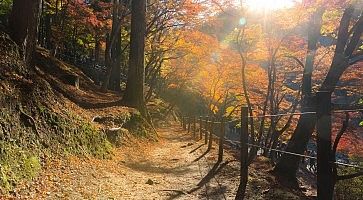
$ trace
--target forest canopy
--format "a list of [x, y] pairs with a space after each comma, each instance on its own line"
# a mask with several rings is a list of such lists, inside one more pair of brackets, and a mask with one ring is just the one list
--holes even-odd
[[[332, 130], [328, 140], [336, 141], [332, 151], [342, 157], [361, 161], [363, 153], [363, 84], [363, 2], [358, 0], [209, 0], [13, 0], [0, 0], [0, 30], [8, 34], [19, 48], [20, 56], [28, 70], [39, 74], [39, 67], [48, 61], [44, 57], [57, 59], [74, 66], [85, 74], [85, 80], [90, 81], [94, 90], [105, 99], [111, 97], [117, 99], [109, 105], [126, 106], [136, 109], [152, 130], [155, 122], [155, 113], [150, 107], [161, 101], [168, 103], [163, 114], [175, 112], [178, 117], [187, 116], [191, 117], [208, 116], [218, 120], [233, 121], [241, 118], [241, 106], [247, 106], [249, 118], [248, 124], [249, 132], [248, 140], [254, 145], [263, 145], [266, 149], [261, 154], [270, 158], [275, 165], [274, 171], [294, 180], [301, 160], [298, 156], [284, 154], [277, 160], [277, 153], [268, 149], [283, 148], [287, 151], [302, 155], [310, 151], [315, 152], [318, 135], [316, 129], [317, 116], [305, 114], [317, 113], [319, 100], [317, 93], [326, 92], [331, 96], [331, 111], [340, 110], [339, 114], [332, 112]], [[77, 89], [87, 87], [75, 77], [68, 74], [72, 83]], [[249, 163], [258, 155], [258, 148], [250, 147]], [[236, 123], [233, 128], [240, 128], [242, 123]], [[86, 102], [92, 105], [99, 105], [93, 102]]]

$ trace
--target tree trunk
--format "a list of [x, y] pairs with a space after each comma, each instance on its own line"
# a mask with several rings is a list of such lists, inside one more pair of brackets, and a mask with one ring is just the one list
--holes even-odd
[[[333, 60], [328, 73], [319, 91], [327, 91], [331, 93], [334, 91], [335, 87], [343, 73], [349, 66], [349, 59], [354, 57], [353, 53], [359, 43], [359, 38], [361, 37], [363, 30], [363, 15], [361, 15], [359, 19], [350, 31], [349, 29], [351, 20], [354, 11], [354, 4], [345, 9], [344, 13], [340, 22], [336, 47]], [[286, 150], [295, 153], [303, 154], [314, 129], [316, 121], [316, 115], [302, 115], [299, 120], [297, 128], [296, 128], [293, 136], [289, 142]], [[312, 20], [313, 24], [310, 27], [315, 30], [315, 34], [309, 32], [308, 54], [305, 68], [311, 70], [312, 70], [313, 61], [315, 56], [316, 48], [312, 50], [312, 47], [316, 46], [317, 38], [320, 34], [321, 21], [321, 17], [323, 13], [324, 9], [318, 9]], [[291, 178], [296, 178], [296, 171], [298, 170], [300, 159], [299, 157], [284, 154], [274, 170], [279, 174]], [[315, 104], [314, 99], [311, 95], [311, 75], [310, 70], [303, 74], [306, 78], [310, 78], [310, 80], [303, 80], [303, 99], [302, 112], [315, 111], [314, 106]]]
[[[308, 49], [305, 64], [303, 77], [302, 90], [302, 112], [309, 112], [314, 111], [314, 105], [313, 98], [311, 92], [311, 78], [314, 64], [314, 60], [316, 53], [318, 40], [320, 36], [320, 32], [322, 23], [322, 16], [325, 9], [319, 8], [314, 14], [310, 20], [308, 36]], [[306, 148], [306, 146], [315, 128], [316, 116], [312, 115], [302, 115], [299, 119], [298, 124], [287, 146], [286, 151], [301, 154], [303, 154]], [[274, 170], [276, 173], [289, 179], [295, 179], [296, 175], [299, 165], [300, 161], [300, 157], [287, 154], [283, 154], [281, 157]]]
[[121, 36], [120, 31], [116, 31], [119, 33], [116, 36], [116, 43], [113, 49], [112, 54], [112, 71], [110, 79], [110, 89], [114, 91], [121, 91], [121, 85], [120, 87], [121, 81], [121, 56], [122, 51], [121, 44]]
[[45, 21], [44, 23], [45, 17], [43, 16], [44, 14], [44, 1], [41, 1], [40, 9], [39, 14], [39, 20], [37, 36], [38, 45], [43, 46], [41, 47], [45, 47]]
[[121, 37], [120, 33], [121, 27], [121, 20], [120, 22], [121, 17], [120, 2], [119, 0], [115, 0], [113, 3], [113, 11], [112, 28], [111, 33], [109, 39], [109, 44], [106, 48], [106, 52], [105, 59], [109, 61], [106, 66], [107, 69], [105, 77], [102, 86], [102, 90], [112, 89], [117, 88], [117, 90], [120, 90], [120, 86], [115, 87], [115, 80], [120, 85], [120, 69], [117, 69], [117, 67], [120, 68], [121, 56], [121, 43]]
[[11, 36], [14, 41], [23, 49], [23, 58], [25, 62], [28, 66], [32, 66], [33, 57], [35, 50], [37, 41], [38, 31], [38, 26], [40, 7], [40, 0], [14, 0], [11, 14], [10, 15], [9, 24], [11, 32]]
[[[289, 142], [287, 147], [284, 151], [291, 152], [300, 154], [304, 154], [305, 149], [308, 142], [314, 130], [316, 121], [315, 116], [309, 115], [302, 115], [299, 120], [296, 128], [292, 137]], [[295, 179], [297, 170], [299, 166], [300, 161], [300, 157], [287, 154], [283, 154], [281, 157], [274, 170], [276, 172], [280, 175], [285, 177], [288, 179]]]
[[52, 15], [48, 14], [46, 14], [45, 17], [45, 23], [44, 27], [45, 31], [45, 44], [44, 46], [48, 49], [53, 49], [52, 40], [52, 31], [51, 27], [52, 23]]
[[100, 55], [101, 45], [100, 40], [101, 40], [99, 35], [97, 33], [95, 36], [95, 41], [94, 56], [94, 65], [98, 65], [100, 62]]
[[111, 72], [112, 68], [110, 67], [112, 62], [111, 59], [111, 46], [110, 35], [108, 32], [106, 36], [106, 41], [105, 58], [106, 73], [104, 79], [102, 83], [102, 90], [105, 91], [107, 90], [109, 84], [109, 80], [111, 75]]
[[125, 94], [123, 99], [125, 104], [132, 107], [136, 108], [140, 111], [142, 115], [147, 116], [146, 109], [144, 98], [144, 81], [145, 77], [144, 62], [145, 37], [146, 27], [146, 17], [145, 19], [146, 1], [144, 0], [132, 0], [131, 23], [131, 30], [129, 64], [129, 69], [127, 82]]

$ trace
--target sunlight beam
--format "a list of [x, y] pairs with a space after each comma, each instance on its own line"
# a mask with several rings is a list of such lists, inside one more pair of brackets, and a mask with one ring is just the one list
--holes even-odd
[[292, 0], [245, 0], [245, 4], [248, 9], [255, 11], [268, 11], [281, 9], [293, 7], [295, 5], [296, 1]]

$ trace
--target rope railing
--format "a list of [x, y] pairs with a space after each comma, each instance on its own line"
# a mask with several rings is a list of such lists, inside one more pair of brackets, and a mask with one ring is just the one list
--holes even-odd
[[[317, 157], [307, 155], [291, 152], [278, 149], [276, 149], [268, 147], [257, 145], [249, 143], [246, 143], [246, 145], [256, 147], [262, 149], [268, 149], [266, 150], [277, 152], [284, 153], [295, 156], [317, 160]], [[363, 171], [363, 167], [356, 165], [349, 164], [335, 161], [332, 161], [329, 163], [339, 165], [341, 166], [354, 168], [358, 169], [362, 169]], [[228, 140], [226, 137], [225, 140], [226, 142], [240, 144], [240, 142], [236, 141]]]
[[[314, 111], [310, 111], [312, 112], [305, 112], [287, 113], [276, 114], [266, 115], [248, 116], [248, 118], [257, 118], [274, 117], [289, 116], [294, 115], [298, 116], [305, 115], [314, 115], [318, 113]], [[344, 113], [359, 112], [363, 112], [363, 109], [349, 109], [347, 110], [334, 110], [330, 113]], [[227, 123], [233, 123], [238, 122], [241, 120], [239, 119], [234, 119], [236, 120], [231, 120], [224, 122]], [[184, 117], [187, 119], [190, 117]], [[213, 122], [216, 123], [221, 123], [219, 122]], [[204, 122], [205, 122], [205, 120], [201, 120]]]
[[[314, 115], [318, 113], [314, 111], [310, 111], [312, 112], [308, 112], [292, 113], [275, 114], [267, 115], [262, 115], [252, 116], [248, 116], [248, 118], [259, 118], [272, 117], [289, 116], [293, 115], [297, 116], [306, 115]], [[363, 112], [363, 109], [352, 109], [348, 110], [335, 110], [330, 113], [338, 113], [355, 112]]]
[[218, 161], [222, 161], [223, 159], [223, 146], [225, 138], [225, 124], [222, 119], [222, 121], [215, 121], [212, 117], [209, 121], [209, 117], [204, 117], [208, 119], [203, 120], [201, 116], [200, 115], [198, 121], [196, 117], [182, 117], [181, 124], [181, 125], [185, 131], [191, 132], [192, 130], [194, 138], [196, 138], [197, 126], [198, 123], [199, 127], [199, 138], [202, 139], [204, 134], [205, 141], [204, 139], [204, 144], [208, 144], [208, 152], [211, 148], [214, 137], [217, 137], [219, 141], [218, 157]]
[[[196, 138], [197, 124], [199, 127], [199, 139], [205, 139], [205, 144], [208, 144], [208, 151], [211, 147], [213, 138], [216, 135], [219, 139], [219, 150], [218, 161], [222, 161], [223, 157], [223, 144], [226, 142], [239, 144], [241, 169], [240, 167], [240, 185], [237, 194], [244, 193], [246, 188], [248, 177], [249, 153], [252, 153], [247, 149], [264, 149], [273, 152], [278, 152], [282, 154], [287, 154], [304, 158], [313, 159], [315, 163], [319, 166], [317, 172], [318, 192], [318, 196], [322, 194], [322, 186], [328, 184], [333, 183], [333, 174], [329, 175], [323, 174], [322, 171], [330, 171], [334, 165], [337, 166], [348, 167], [363, 170], [362, 166], [334, 161], [330, 154], [325, 152], [331, 152], [331, 147], [327, 146], [326, 144], [331, 144], [331, 119], [331, 114], [338, 113], [344, 113], [363, 112], [363, 108], [349, 109], [346, 107], [336, 107], [333, 109], [329, 99], [330, 97], [328, 92], [320, 92], [318, 99], [317, 110], [315, 111], [288, 113], [265, 115], [249, 116], [248, 107], [243, 106], [241, 110], [241, 115], [240, 119], [224, 120], [218, 121], [213, 118], [208, 116], [190, 117], [182, 117], [181, 124], [184, 130], [193, 131], [195, 139]], [[256, 118], [290, 116], [293, 115], [299, 116], [306, 115], [317, 115], [317, 130], [318, 134], [317, 147], [317, 157], [283, 150], [275, 148], [248, 143], [248, 123], [249, 119]], [[238, 128], [240, 132], [240, 141], [238, 142], [230, 140], [225, 137], [225, 126], [231, 124], [235, 124], [239, 122], [241, 126]], [[324, 145], [322, 147], [322, 138], [328, 138], [328, 143], [324, 141]], [[191, 130], [191, 124], [193, 121], [193, 127]], [[328, 191], [329, 195], [332, 191]], [[251, 151], [256, 153], [258, 151]]]

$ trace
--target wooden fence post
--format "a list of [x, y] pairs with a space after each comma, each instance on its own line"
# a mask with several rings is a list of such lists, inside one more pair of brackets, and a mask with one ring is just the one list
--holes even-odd
[[223, 158], [223, 147], [225, 139], [224, 140], [225, 134], [225, 128], [224, 119], [222, 118], [220, 126], [221, 126], [220, 129], [219, 147], [218, 162], [222, 162]]
[[332, 160], [331, 133], [331, 93], [326, 91], [317, 92], [317, 122], [316, 126], [317, 130], [317, 200], [331, 200], [333, 197], [333, 173]]
[[241, 126], [240, 141], [241, 145], [240, 160], [240, 183], [235, 199], [242, 200], [244, 199], [248, 178], [248, 148], [247, 144], [248, 140], [248, 119], [249, 121], [248, 114], [248, 107], [246, 106], [242, 106], [241, 113]]
[[196, 136], [196, 118], [194, 115], [193, 120], [193, 137], [195, 140]]
[[191, 129], [191, 117], [188, 117], [188, 133], [190, 133]]
[[203, 130], [202, 123], [202, 116], [200, 116], [199, 119], [199, 127], [200, 141], [202, 138], [202, 128]]
[[185, 120], [183, 115], [182, 118], [182, 127], [184, 130], [184, 120]]
[[208, 150], [209, 150], [211, 149], [213, 140], [213, 135], [214, 129], [215, 123], [214, 125], [215, 121], [215, 120], [214, 116], [211, 120], [209, 130], [209, 135]]
[[186, 117], [183, 117], [183, 128], [184, 132], [186, 129], [186, 125], [187, 121], [186, 123]]
[[208, 129], [209, 125], [209, 118], [207, 115], [205, 125], [205, 144], [209, 143], [208, 142], [208, 133], [209, 127]]

